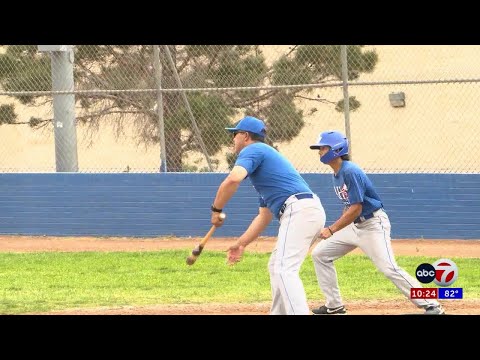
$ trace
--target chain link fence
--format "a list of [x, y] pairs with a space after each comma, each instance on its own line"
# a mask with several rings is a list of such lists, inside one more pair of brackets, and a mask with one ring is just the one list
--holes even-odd
[[346, 46], [342, 62], [342, 46], [328, 45], [237, 46], [229, 45], [137, 45], [77, 45], [62, 51], [42, 51], [38, 46], [0, 45], [0, 172], [46, 172], [67, 171], [90, 172], [228, 172], [234, 160], [231, 136], [223, 128], [233, 125], [246, 114], [266, 120], [269, 142], [290, 159], [300, 172], [329, 173], [329, 168], [320, 163], [318, 153], [308, 148], [323, 130], [339, 130], [349, 135], [353, 160], [372, 173], [479, 173], [480, 146], [477, 138], [480, 133], [477, 104], [480, 93], [480, 46]]

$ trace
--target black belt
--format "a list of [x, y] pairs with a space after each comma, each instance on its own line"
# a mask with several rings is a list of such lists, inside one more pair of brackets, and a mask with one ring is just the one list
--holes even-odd
[[357, 217], [354, 221], [354, 224], [362, 223], [363, 222], [374, 217], [376, 211], [380, 210], [380, 208], [373, 211], [373, 212], [366, 215]]
[[[307, 198], [313, 198], [313, 194], [309, 193], [302, 193], [298, 194], [293, 195], [299, 200]], [[279, 212], [279, 217], [281, 217], [286, 208], [286, 201], [282, 206]]]

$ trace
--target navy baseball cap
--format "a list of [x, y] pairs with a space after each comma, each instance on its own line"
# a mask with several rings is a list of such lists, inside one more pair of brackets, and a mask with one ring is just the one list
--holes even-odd
[[261, 120], [251, 116], [246, 116], [238, 122], [235, 128], [224, 128], [230, 132], [245, 131], [253, 133], [263, 138], [266, 136], [266, 130], [265, 123]]

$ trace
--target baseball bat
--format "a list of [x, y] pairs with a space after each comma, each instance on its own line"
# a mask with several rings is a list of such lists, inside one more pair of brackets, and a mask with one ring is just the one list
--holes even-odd
[[[189, 265], [193, 265], [196, 261], [197, 259], [200, 255], [207, 242], [211, 237], [216, 229], [216, 225], [212, 225], [210, 229], [198, 245], [192, 250], [191, 255], [187, 257], [186, 262]], [[226, 217], [226, 213], [222, 213], [219, 215], [221, 219], [225, 219]]]

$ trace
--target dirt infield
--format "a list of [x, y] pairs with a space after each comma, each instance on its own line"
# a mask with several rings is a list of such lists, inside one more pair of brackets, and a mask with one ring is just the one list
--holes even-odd
[[[28, 252], [51, 251], [67, 252], [96, 251], [152, 251], [166, 249], [191, 249], [199, 242], [201, 238], [150, 238], [84, 237], [17, 236], [0, 236], [0, 252]], [[224, 314], [247, 315], [267, 315], [269, 310], [269, 303], [246, 304], [211, 304], [193, 304], [163, 305], [135, 307], [131, 306], [108, 308], [82, 309], [74, 309], [51, 312], [47, 314], [72, 314], [85, 315], [89, 314], [128, 315], [140, 314], [153, 315], [169, 314], [204, 315]], [[391, 241], [396, 255], [444, 257], [448, 258], [461, 257], [480, 258], [480, 240], [441, 240], [404, 239]], [[368, 314], [374, 315], [385, 314], [391, 315], [400, 314], [422, 314], [421, 310], [415, 308], [407, 299], [391, 301], [357, 301], [346, 303], [349, 314], [363, 315]], [[445, 300], [441, 301], [449, 314], [480, 315], [480, 299], [466, 299], [462, 300]], [[269, 252], [274, 248], [275, 238], [269, 237], [262, 237], [249, 245], [247, 250], [253, 252]], [[214, 238], [209, 241], [208, 250], [225, 250], [234, 239], [229, 238]], [[310, 303], [310, 307], [316, 307], [318, 303]], [[352, 253], [361, 253], [358, 249]]]

